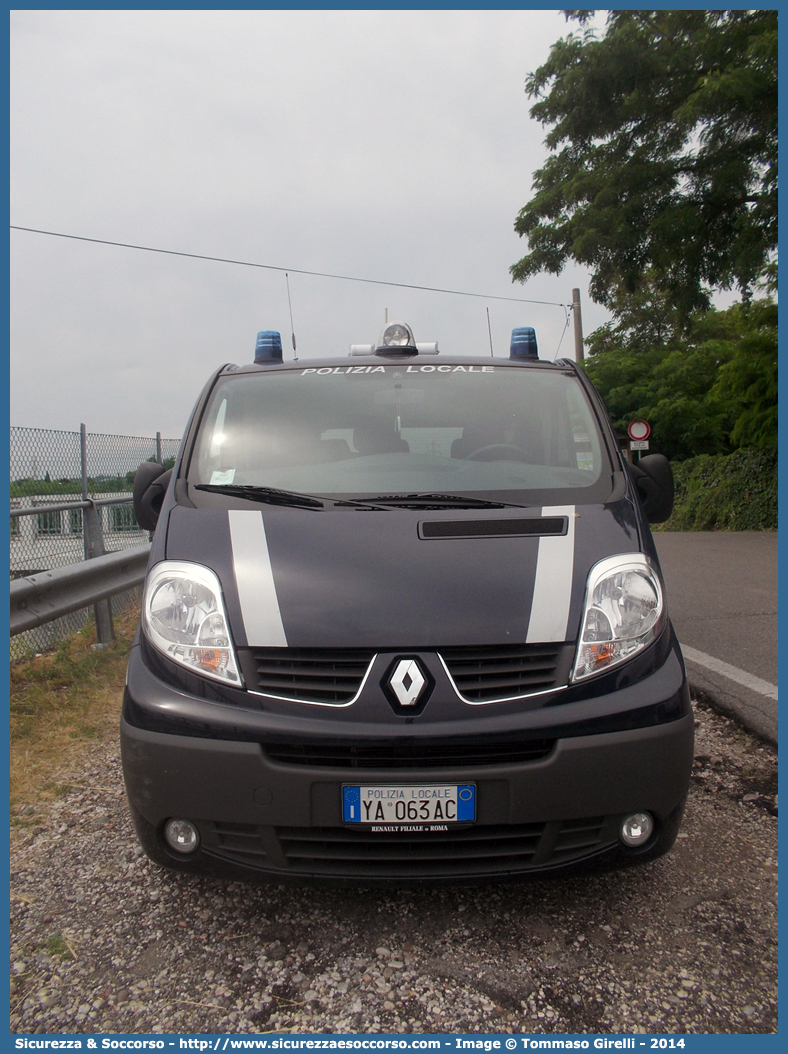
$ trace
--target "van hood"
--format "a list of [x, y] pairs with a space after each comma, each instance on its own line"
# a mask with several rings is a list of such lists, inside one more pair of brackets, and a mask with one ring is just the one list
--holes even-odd
[[166, 559], [192, 561], [209, 567], [219, 576], [236, 646], [259, 647], [368, 647], [378, 649], [431, 649], [437, 647], [571, 641], [577, 638], [588, 572], [602, 558], [642, 550], [635, 508], [626, 499], [606, 505], [575, 505], [493, 511], [391, 509], [383, 511], [357, 510], [315, 511], [266, 506], [262, 509], [196, 509], [175, 505], [167, 521]]

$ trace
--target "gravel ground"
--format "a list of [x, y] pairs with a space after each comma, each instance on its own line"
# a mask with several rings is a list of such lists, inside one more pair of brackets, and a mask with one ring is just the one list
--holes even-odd
[[731, 721], [696, 703], [696, 760], [692, 791], [680, 839], [671, 854], [645, 867], [594, 876], [567, 876], [512, 885], [399, 890], [300, 888], [178, 876], [150, 864], [137, 847], [127, 815], [115, 735], [95, 744], [79, 770], [59, 775], [62, 794], [52, 805], [24, 805], [11, 835], [11, 1031], [17, 1033], [433, 1033], [772, 1033], [777, 1031], [777, 753], [738, 729]]

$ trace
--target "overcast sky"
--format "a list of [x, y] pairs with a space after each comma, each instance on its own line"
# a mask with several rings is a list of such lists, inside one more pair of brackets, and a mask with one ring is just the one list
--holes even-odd
[[[488, 310], [495, 354], [506, 356], [512, 326], [535, 325], [542, 357], [573, 356], [573, 336], [564, 307], [579, 286], [586, 335], [609, 317], [587, 298], [588, 274], [578, 268], [513, 286], [507, 269], [528, 250], [512, 229], [517, 213], [530, 197], [532, 172], [544, 162], [546, 129], [530, 119], [524, 78], [547, 58], [551, 44], [574, 28], [556, 11], [87, 11], [17, 11], [11, 14], [11, 224], [25, 227], [288, 268], [298, 357], [347, 354], [349, 344], [375, 342], [387, 317], [407, 320], [420, 341], [438, 341], [441, 350], [489, 354]], [[251, 361], [258, 329], [279, 329], [288, 355], [292, 352], [286, 278], [280, 273], [11, 230], [11, 424], [132, 435], [180, 436], [199, 391], [216, 365]], [[409, 290], [298, 274], [302, 270], [486, 294], [487, 299]], [[550, 304], [505, 302], [491, 297], [518, 297]]]

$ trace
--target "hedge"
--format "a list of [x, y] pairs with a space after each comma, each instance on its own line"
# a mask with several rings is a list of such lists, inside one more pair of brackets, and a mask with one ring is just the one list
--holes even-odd
[[777, 451], [742, 449], [728, 455], [701, 455], [685, 461], [672, 463], [676, 489], [674, 510], [668, 522], [654, 526], [655, 530], [669, 531], [714, 530], [776, 530], [778, 525]]

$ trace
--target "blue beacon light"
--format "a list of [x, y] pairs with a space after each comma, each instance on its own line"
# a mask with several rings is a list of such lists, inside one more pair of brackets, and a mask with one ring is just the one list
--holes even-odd
[[510, 358], [538, 360], [538, 354], [536, 334], [534, 327], [519, 327], [512, 330], [510, 349]]
[[278, 331], [264, 330], [258, 332], [256, 340], [254, 360], [255, 364], [261, 364], [273, 362], [283, 362], [283, 356], [281, 336]]

